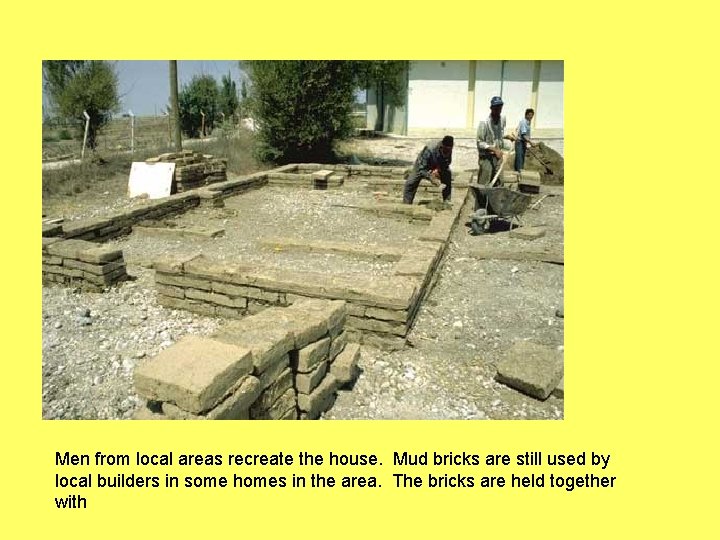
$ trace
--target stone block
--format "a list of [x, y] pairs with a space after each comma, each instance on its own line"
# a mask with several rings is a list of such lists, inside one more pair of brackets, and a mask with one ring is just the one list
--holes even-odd
[[70, 268], [75, 268], [93, 274], [100, 276], [114, 272], [120, 268], [125, 269], [125, 262], [123, 261], [110, 262], [102, 264], [94, 264], [71, 259], [66, 259], [63, 264]]
[[545, 400], [556, 387], [563, 376], [563, 360], [562, 353], [553, 348], [528, 342], [522, 341], [513, 345], [508, 351], [503, 359], [498, 363], [496, 379], [500, 382], [538, 399]]
[[167, 274], [157, 271], [155, 272], [155, 282], [158, 283], [184, 288], [198, 289], [208, 291], [212, 291], [212, 282], [204, 279], [179, 275]]
[[251, 419], [262, 420], [278, 420], [284, 418], [290, 409], [295, 409], [296, 405], [296, 393], [294, 388], [289, 388], [286, 392], [281, 395], [269, 409], [266, 409], [256, 402], [250, 409], [250, 415]]
[[244, 286], [221, 282], [212, 282], [212, 291], [214, 292], [223, 294], [235, 297], [248, 297], [251, 287]]
[[63, 261], [63, 259], [59, 257], [51, 256], [47, 255], [43, 255], [42, 259], [42, 263], [46, 265], [62, 265]]
[[347, 322], [348, 327], [360, 330], [369, 330], [375, 332], [385, 333], [403, 336], [407, 333], [407, 324], [402, 323], [365, 318], [348, 317]]
[[245, 314], [246, 309], [240, 308], [232, 308], [224, 306], [215, 306], [215, 315], [218, 317], [230, 319], [237, 319], [242, 318]]
[[310, 299], [293, 303], [289, 310], [303, 313], [311, 314], [316, 318], [320, 318], [327, 321], [326, 326], [328, 331], [335, 334], [339, 333], [337, 329], [342, 329], [345, 323], [347, 310], [345, 302], [340, 300], [336, 301], [316, 299]]
[[[290, 367], [290, 354], [285, 354], [276, 361], [269, 365], [262, 373], [256, 374], [260, 381], [261, 388], [263, 391], [275, 383], [280, 379], [286, 376], [285, 372], [293, 373]], [[289, 378], [289, 384], [292, 385], [292, 374]]]
[[200, 256], [200, 254], [196, 254], [182, 257], [165, 255], [159, 257], [153, 261], [153, 268], [158, 272], [166, 274], [179, 274], [183, 273], [184, 264]]
[[509, 236], [512, 238], [517, 238], [525, 240], [534, 240], [545, 236], [546, 232], [546, 228], [541, 226], [525, 226], [509, 230]]
[[342, 333], [332, 338], [328, 354], [328, 359], [331, 363], [337, 355], [344, 349], [348, 341], [347, 331], [343, 331]]
[[56, 237], [61, 235], [63, 231], [62, 225], [52, 224], [42, 224], [42, 237]]
[[122, 250], [108, 246], [99, 246], [97, 247], [92, 247], [79, 252], [78, 257], [80, 260], [88, 263], [98, 264], [102, 264], [115, 262], [123, 258], [123, 254]]
[[201, 413], [215, 407], [227, 393], [243, 377], [250, 374], [252, 370], [252, 356], [250, 351], [233, 345], [195, 336], [187, 336], [135, 370], [135, 386], [138, 393], [147, 399], [172, 402], [182, 409], [192, 413]]
[[328, 363], [327, 361], [323, 361], [318, 364], [308, 373], [297, 373], [295, 380], [295, 386], [298, 392], [304, 394], [310, 394], [320, 383], [324, 377], [327, 371]]
[[163, 295], [181, 299], [185, 298], [184, 290], [183, 288], [166, 285], [159, 283], [158, 282], [155, 286], [157, 293]]
[[50, 245], [60, 242], [66, 241], [60, 238], [54, 237], [53, 238], [43, 237], [42, 240], [42, 252], [45, 253], [49, 253], [48, 249]]
[[219, 341], [232, 344], [246, 348], [252, 351], [255, 374], [261, 374], [272, 365], [280, 360], [294, 348], [294, 335], [291, 329], [286, 326], [278, 325], [268, 325], [265, 321], [256, 319], [257, 315], [236, 321], [231, 321], [218, 330], [212, 338]]
[[232, 298], [222, 294], [204, 291], [191, 288], [187, 288], [185, 291], [185, 296], [186, 298], [199, 300], [227, 307], [245, 309], [247, 306], [247, 298]]
[[291, 358], [291, 360], [293, 369], [297, 372], [304, 373], [308, 373], [312, 371], [317, 364], [327, 359], [329, 350], [330, 340], [329, 338], [324, 338], [298, 350], [297, 362], [292, 362], [295, 359]]
[[103, 218], [91, 218], [67, 222], [63, 226], [63, 231], [66, 238], [71, 238], [83, 235], [84, 234], [98, 230], [111, 224], [111, 220]]
[[350, 383], [357, 377], [358, 371], [358, 361], [360, 357], [360, 345], [356, 343], [347, 345], [342, 353], [340, 353], [330, 367], [330, 372], [337, 380], [340, 386]]
[[47, 248], [47, 252], [52, 255], [72, 259], [79, 259], [79, 254], [84, 251], [91, 248], [97, 247], [97, 244], [83, 240], [75, 239], [71, 239], [67, 240], [63, 240], [51, 243], [47, 243], [43, 239], [43, 246]]
[[266, 389], [261, 392], [253, 404], [253, 407], [260, 409], [269, 410], [274, 405], [276, 401], [286, 393], [288, 389], [293, 388], [293, 374], [289, 367], [285, 367], [285, 369], [277, 376], [274, 379]]
[[391, 310], [380, 308], [368, 307], [365, 313], [365, 317], [370, 318], [388, 321], [396, 321], [405, 323], [408, 319], [408, 311], [403, 311]]
[[311, 394], [297, 394], [297, 403], [300, 410], [311, 416], [318, 415], [327, 410], [333, 403], [338, 385], [336, 378], [329, 372], [318, 386]]
[[319, 170], [312, 173], [312, 179], [315, 180], [322, 180], [320, 181], [328, 180], [333, 173], [335, 171], [323, 169]]
[[553, 396], [560, 399], [564, 399], [564, 375], [560, 380], [560, 381], [556, 387], [552, 392]]

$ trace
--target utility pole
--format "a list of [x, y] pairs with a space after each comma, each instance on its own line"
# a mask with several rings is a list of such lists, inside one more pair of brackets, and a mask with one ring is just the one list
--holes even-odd
[[173, 61], [169, 61], [170, 73], [170, 84], [171, 118], [175, 125], [174, 134], [174, 139], [175, 151], [178, 152], [182, 151], [182, 142], [181, 137], [178, 92], [177, 65], [177, 60]]

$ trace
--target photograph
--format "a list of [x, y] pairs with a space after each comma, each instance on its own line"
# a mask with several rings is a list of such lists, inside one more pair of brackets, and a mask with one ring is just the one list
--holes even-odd
[[42, 420], [564, 420], [564, 60], [42, 60]]

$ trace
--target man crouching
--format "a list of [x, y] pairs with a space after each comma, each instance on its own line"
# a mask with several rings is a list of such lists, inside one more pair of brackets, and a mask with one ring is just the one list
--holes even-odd
[[407, 179], [404, 185], [403, 200], [404, 204], [412, 204], [421, 179], [427, 179], [436, 186], [442, 185], [442, 196], [444, 202], [451, 202], [452, 180], [450, 168], [454, 138], [446, 135], [441, 141], [431, 142], [426, 145], [418, 155]]

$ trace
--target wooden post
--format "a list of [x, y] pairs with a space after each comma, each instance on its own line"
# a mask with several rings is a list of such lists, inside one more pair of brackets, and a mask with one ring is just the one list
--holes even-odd
[[178, 152], [182, 151], [182, 144], [180, 127], [179, 114], [178, 84], [177, 75], [177, 61], [169, 61], [170, 73], [170, 90], [171, 112], [171, 116], [175, 124], [174, 131], [174, 139], [175, 151]]

